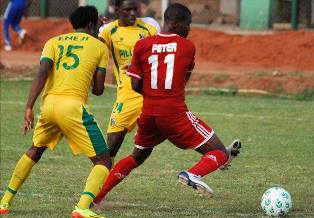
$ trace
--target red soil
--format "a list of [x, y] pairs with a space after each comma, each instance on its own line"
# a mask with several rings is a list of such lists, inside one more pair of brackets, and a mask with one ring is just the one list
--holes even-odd
[[[279, 93], [298, 93], [308, 89], [314, 89], [314, 32], [306, 31], [293, 31], [281, 32], [265, 35], [254, 35], [226, 34], [221, 32], [198, 28], [192, 28], [189, 39], [193, 41], [196, 47], [196, 65], [195, 74], [192, 78], [190, 85], [195, 86], [208, 86], [222, 88], [257, 89]], [[11, 53], [4, 52], [1, 56], [1, 62], [12, 69], [17, 67], [30, 65], [30, 58], [19, 58], [24, 55], [30, 56], [35, 55], [35, 59], [34, 64], [38, 64], [38, 59], [39, 53], [42, 49], [45, 42], [50, 38], [56, 35], [73, 31], [67, 20], [41, 19], [37, 20], [23, 20], [21, 25], [28, 31], [28, 37], [24, 45], [19, 46], [17, 38], [15, 33], [11, 32], [13, 49], [21, 53]], [[1, 41], [1, 47], [3, 47], [3, 41]]]

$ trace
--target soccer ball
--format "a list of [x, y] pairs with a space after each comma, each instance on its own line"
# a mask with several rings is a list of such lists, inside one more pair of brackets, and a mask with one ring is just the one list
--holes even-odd
[[261, 206], [264, 211], [268, 216], [273, 216], [271, 217], [278, 216], [283, 216], [287, 215], [287, 214], [292, 207], [292, 201], [291, 196], [288, 191], [280, 187], [272, 187], [265, 191], [265, 192], [262, 197], [261, 204]]

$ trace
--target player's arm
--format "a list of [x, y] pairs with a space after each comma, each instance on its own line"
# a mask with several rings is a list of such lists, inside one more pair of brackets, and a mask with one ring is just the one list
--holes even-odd
[[106, 70], [108, 66], [109, 57], [109, 53], [107, 48], [106, 45], [101, 45], [103, 46], [101, 54], [98, 65], [96, 68], [93, 78], [93, 82], [92, 87], [93, 85], [92, 92], [93, 94], [98, 96], [103, 94], [104, 89], [104, 85], [106, 74]]
[[25, 134], [32, 128], [33, 128], [34, 117], [33, 112], [33, 107], [39, 94], [40, 94], [46, 82], [48, 75], [49, 72], [52, 67], [52, 63], [48, 61], [41, 61], [37, 75], [34, 80], [32, 84], [25, 110], [24, 119], [24, 123], [22, 131], [24, 135]]
[[93, 94], [98, 96], [103, 94], [104, 88], [104, 84], [106, 75], [107, 74], [99, 70], [96, 70], [96, 71], [93, 78], [93, 85], [92, 92]]
[[140, 55], [142, 54], [141, 49], [141, 40], [136, 43], [136, 44], [133, 51], [132, 61], [126, 73], [131, 77], [131, 84], [132, 88], [134, 91], [139, 93], [142, 94], [143, 90], [143, 77], [142, 66], [140, 60]]
[[132, 89], [136, 92], [140, 94], [144, 93], [143, 92], [143, 80], [135, 77], [131, 77], [131, 81]]

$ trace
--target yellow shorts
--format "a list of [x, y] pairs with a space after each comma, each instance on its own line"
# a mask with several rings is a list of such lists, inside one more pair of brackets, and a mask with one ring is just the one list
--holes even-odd
[[134, 95], [120, 94], [122, 95], [117, 94], [117, 98], [113, 106], [113, 108], [109, 122], [107, 133], [118, 132], [122, 131], [126, 129], [129, 133], [130, 132], [135, 128], [137, 120], [141, 112], [142, 107], [143, 103], [143, 99], [141, 95]]
[[41, 107], [41, 112], [34, 131], [33, 142], [36, 147], [48, 147], [53, 150], [64, 135], [75, 156], [82, 153], [89, 157], [91, 157], [108, 152], [108, 147], [101, 131], [97, 124], [97, 122], [92, 114], [88, 110], [84, 104], [81, 101], [59, 96], [52, 96], [50, 95], [45, 97], [45, 99]]

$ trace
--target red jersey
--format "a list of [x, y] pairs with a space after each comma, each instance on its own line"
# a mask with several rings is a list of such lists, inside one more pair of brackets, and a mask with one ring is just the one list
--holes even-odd
[[195, 51], [195, 47], [192, 42], [176, 34], [160, 34], [139, 40], [136, 44], [133, 53], [132, 63], [129, 67], [127, 74], [129, 75], [143, 80], [143, 97], [144, 97], [142, 113], [149, 115], [164, 115], [176, 113], [179, 111], [188, 111], [185, 102], [185, 89], [188, 73], [192, 71], [194, 67]]

